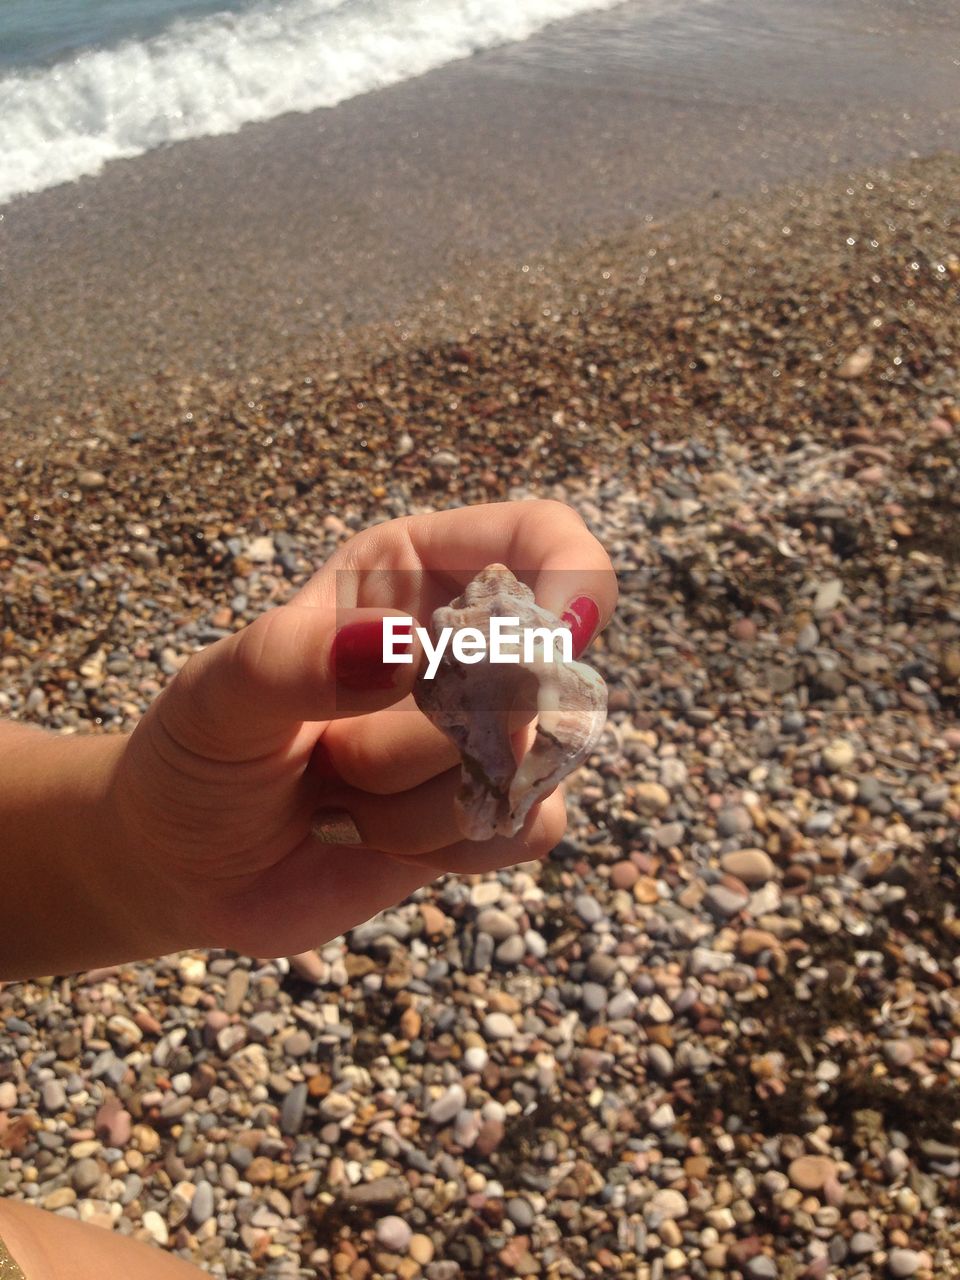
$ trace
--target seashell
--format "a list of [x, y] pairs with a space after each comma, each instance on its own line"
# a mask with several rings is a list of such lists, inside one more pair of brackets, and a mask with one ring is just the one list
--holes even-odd
[[[563, 662], [559, 635], [548, 645], [538, 641], [532, 654], [518, 653], [518, 662], [509, 664], [490, 661], [490, 624], [493, 617], [518, 619], [517, 633], [532, 628], [561, 632], [565, 625], [553, 614], [535, 604], [533, 592], [501, 564], [485, 567], [450, 605], [435, 610], [428, 629], [434, 645], [444, 628], [477, 628], [488, 644], [481, 660], [469, 664], [459, 661], [448, 644], [433, 680], [420, 676], [413, 693], [419, 708], [458, 746], [462, 762], [461, 786], [457, 798], [457, 816], [464, 836], [475, 841], [517, 834], [534, 804], [549, 794], [593, 750], [606, 725], [607, 695], [603, 677], [581, 662]], [[515, 746], [520, 728], [536, 714], [534, 738], [518, 762]]]

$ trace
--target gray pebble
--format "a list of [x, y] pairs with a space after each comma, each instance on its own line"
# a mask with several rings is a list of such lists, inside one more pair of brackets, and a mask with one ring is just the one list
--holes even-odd
[[779, 1274], [777, 1266], [774, 1260], [765, 1254], [758, 1254], [747, 1262], [743, 1270], [744, 1276], [751, 1280], [776, 1280]]
[[608, 995], [605, 987], [598, 983], [588, 982], [583, 984], [581, 997], [584, 1009], [590, 1014], [595, 1014], [601, 1011], [607, 1003]]
[[530, 1203], [523, 1196], [516, 1196], [508, 1200], [506, 1204], [506, 1214], [509, 1219], [521, 1233], [527, 1231], [533, 1224], [536, 1216]]
[[526, 950], [524, 940], [518, 933], [506, 938], [496, 949], [495, 959], [498, 964], [505, 966], [511, 966], [521, 963]]
[[674, 1061], [667, 1048], [655, 1043], [647, 1046], [646, 1055], [648, 1070], [659, 1079], [669, 1079], [674, 1073]]
[[830, 831], [835, 820], [835, 816], [832, 810], [821, 809], [815, 812], [807, 819], [804, 825], [804, 831], [806, 835], [817, 836], [824, 835]]
[[668, 849], [680, 845], [684, 839], [685, 831], [683, 823], [679, 822], [672, 822], [653, 828], [653, 840], [660, 849]]
[[517, 1029], [511, 1017], [507, 1014], [494, 1012], [485, 1016], [483, 1020], [483, 1034], [488, 1040], [511, 1039], [516, 1035]]
[[286, 1056], [292, 1058], [301, 1058], [310, 1052], [312, 1041], [310, 1034], [304, 1030], [300, 1029], [293, 1032], [285, 1037], [283, 1041], [283, 1051]]
[[285, 1096], [282, 1104], [280, 1126], [282, 1134], [293, 1136], [299, 1133], [303, 1124], [308, 1093], [308, 1085], [304, 1082], [299, 1082], [294, 1085]]
[[736, 805], [723, 808], [718, 812], [716, 821], [717, 833], [723, 838], [744, 835], [752, 831], [753, 827], [753, 822], [748, 810], [744, 806]]
[[506, 912], [495, 907], [491, 907], [480, 912], [477, 918], [477, 929], [489, 936], [498, 943], [518, 933], [518, 925], [516, 920]]
[[920, 1260], [917, 1252], [907, 1248], [894, 1248], [889, 1252], [887, 1265], [890, 1276], [897, 1280], [906, 1280], [914, 1275], [919, 1268]]
[[528, 929], [524, 936], [525, 943], [527, 952], [533, 957], [537, 959], [542, 959], [548, 954], [548, 946], [546, 941], [541, 934], [532, 929]]
[[819, 642], [820, 637], [818, 629], [814, 623], [810, 622], [801, 627], [797, 634], [795, 645], [796, 650], [801, 653], [807, 653], [814, 649]]
[[495, 946], [493, 938], [488, 934], [481, 932], [476, 935], [473, 952], [472, 963], [475, 971], [486, 971], [491, 967]]
[[44, 1110], [48, 1112], [55, 1112], [65, 1109], [67, 1105], [67, 1097], [63, 1083], [59, 1080], [48, 1080], [43, 1083], [41, 1090], [41, 1099]]
[[885, 1172], [889, 1178], [896, 1179], [907, 1171], [910, 1166], [910, 1161], [906, 1152], [898, 1148], [892, 1148], [884, 1157], [883, 1163]]
[[604, 916], [603, 908], [596, 898], [586, 894], [578, 894], [574, 900], [574, 909], [586, 925], [591, 925], [600, 921]]
[[723, 885], [711, 885], [704, 897], [703, 904], [710, 913], [721, 920], [734, 916], [744, 908], [749, 900], [748, 896], [730, 889]]
[[128, 1173], [124, 1179], [124, 1187], [120, 1202], [125, 1206], [131, 1203], [140, 1196], [143, 1190], [143, 1180], [139, 1174], [135, 1173]]
[[880, 1248], [881, 1244], [877, 1237], [866, 1231], [857, 1231], [851, 1237], [849, 1243], [850, 1252], [857, 1258], [874, 1252]]
[[376, 1237], [378, 1242], [391, 1252], [401, 1254], [406, 1254], [413, 1233], [411, 1227], [402, 1219], [393, 1214], [377, 1222], [376, 1231]]
[[213, 1188], [207, 1180], [202, 1180], [197, 1183], [190, 1207], [190, 1216], [195, 1226], [200, 1226], [213, 1216], [214, 1210], [214, 1193]]
[[99, 1184], [103, 1171], [97, 1161], [91, 1156], [78, 1161], [70, 1170], [70, 1182], [75, 1191], [81, 1196], [86, 1194]]
[[450, 1122], [464, 1108], [466, 1101], [466, 1094], [461, 1084], [454, 1084], [447, 1089], [444, 1094], [431, 1105], [427, 1113], [428, 1118], [433, 1124], [444, 1125]]
[[607, 1015], [611, 1021], [629, 1018], [635, 1011], [639, 1003], [637, 995], [629, 988], [624, 988], [610, 999], [607, 1006]]

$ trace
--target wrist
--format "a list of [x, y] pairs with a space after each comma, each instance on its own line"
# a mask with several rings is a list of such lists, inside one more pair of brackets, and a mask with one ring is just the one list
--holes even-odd
[[4, 777], [0, 785], [0, 823], [5, 831], [3, 865], [7, 909], [0, 924], [0, 977], [17, 978], [63, 973], [162, 954], [178, 946], [166, 924], [151, 869], [137, 865], [135, 839], [123, 817], [117, 781], [128, 738], [110, 735], [59, 735], [25, 726], [1, 725], [0, 736]]

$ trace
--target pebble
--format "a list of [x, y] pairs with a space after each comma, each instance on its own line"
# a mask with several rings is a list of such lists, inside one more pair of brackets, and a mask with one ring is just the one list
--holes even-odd
[[856, 750], [850, 742], [842, 738], [838, 738], [833, 740], [824, 747], [822, 754], [824, 764], [832, 771], [841, 771], [849, 767], [856, 758]]
[[470, 1046], [464, 1053], [463, 1059], [464, 1063], [464, 1068], [469, 1072], [482, 1072], [489, 1060], [489, 1055], [486, 1049], [481, 1046]]
[[666, 1048], [657, 1044], [647, 1045], [646, 1056], [649, 1071], [655, 1076], [662, 1080], [668, 1079], [673, 1075], [675, 1068], [673, 1058]]
[[101, 1167], [97, 1161], [88, 1156], [77, 1161], [70, 1170], [70, 1178], [73, 1189], [81, 1196], [86, 1194], [99, 1184], [102, 1174]]
[[506, 1213], [511, 1222], [522, 1232], [528, 1231], [533, 1225], [536, 1219], [535, 1211], [529, 1201], [521, 1196], [516, 1196], [509, 1199], [506, 1204]]
[[685, 1196], [679, 1192], [671, 1189], [663, 1189], [655, 1193], [648, 1202], [646, 1207], [648, 1213], [653, 1213], [660, 1219], [682, 1220], [688, 1212], [688, 1202]]
[[664, 811], [670, 805], [670, 793], [663, 784], [652, 782], [641, 782], [636, 785], [633, 796], [633, 802], [638, 811], [644, 814], [655, 816]]
[[324, 981], [326, 976], [326, 969], [316, 951], [308, 951], [294, 955], [289, 958], [290, 966], [301, 979], [311, 984], [318, 985]]
[[506, 939], [495, 949], [494, 958], [498, 964], [508, 967], [519, 964], [526, 953], [526, 947], [524, 938], [517, 934]]
[[300, 1132], [303, 1126], [308, 1093], [308, 1084], [303, 1081], [294, 1085], [284, 1097], [281, 1112], [280, 1124], [281, 1132], [289, 1136], [294, 1136]]
[[477, 927], [496, 941], [501, 942], [518, 933], [518, 925], [516, 920], [506, 912], [495, 908], [489, 908], [482, 911], [477, 918]]
[[503, 893], [503, 887], [498, 879], [488, 879], [472, 886], [470, 890], [470, 900], [473, 907], [479, 910], [493, 905], [500, 901]]
[[765, 1254], [759, 1254], [747, 1261], [743, 1269], [743, 1275], [750, 1280], [776, 1280], [780, 1273], [775, 1261]]
[[881, 1247], [881, 1242], [877, 1237], [866, 1231], [856, 1231], [850, 1238], [849, 1244], [850, 1252], [856, 1257], [860, 1257], [874, 1253]]
[[725, 854], [721, 859], [721, 866], [724, 871], [736, 877], [749, 886], [763, 885], [775, 875], [775, 866], [767, 853], [760, 849], [746, 848]]
[[827, 1156], [806, 1155], [795, 1158], [790, 1162], [787, 1173], [792, 1185], [802, 1192], [820, 1192], [826, 1183], [836, 1177], [836, 1166], [834, 1161]]
[[818, 586], [813, 603], [813, 612], [818, 617], [824, 616], [835, 609], [841, 598], [843, 587], [842, 581], [836, 577], [824, 581]]
[[410, 1246], [413, 1233], [409, 1225], [401, 1218], [394, 1215], [390, 1215], [379, 1220], [376, 1225], [376, 1237], [379, 1243], [392, 1253], [405, 1254]]
[[584, 894], [580, 894], [574, 900], [574, 909], [586, 925], [591, 925], [597, 923], [603, 918], [603, 910], [600, 904], [594, 897]]
[[675, 1113], [672, 1107], [669, 1103], [664, 1103], [657, 1107], [651, 1116], [649, 1122], [651, 1128], [659, 1132], [672, 1128], [676, 1121]]
[[916, 1055], [914, 1046], [909, 1040], [892, 1040], [886, 1042], [883, 1047], [884, 1056], [890, 1065], [899, 1068], [907, 1067], [914, 1059]]
[[893, 1148], [884, 1156], [883, 1163], [884, 1169], [888, 1177], [893, 1180], [903, 1175], [910, 1168], [910, 1161], [908, 1155], [903, 1151], [897, 1148]]
[[242, 968], [234, 968], [226, 978], [224, 1001], [224, 1010], [228, 1013], [235, 1013], [239, 1011], [247, 995], [249, 987], [249, 971]]
[[606, 988], [600, 983], [587, 982], [583, 984], [581, 997], [584, 1009], [589, 1014], [599, 1013], [606, 1005], [608, 1001], [608, 994]]
[[61, 1080], [46, 1080], [41, 1087], [41, 1096], [43, 1109], [49, 1113], [54, 1113], [65, 1109], [67, 1105], [67, 1097], [65, 1088]]
[[77, 1193], [72, 1187], [60, 1186], [42, 1198], [41, 1204], [45, 1210], [56, 1211], [73, 1205], [77, 1199]]
[[158, 1212], [148, 1208], [143, 1214], [141, 1219], [142, 1225], [157, 1245], [166, 1246], [169, 1241], [169, 1233], [165, 1222]]
[[[428, 1118], [434, 1125], [443, 1125], [448, 1123], [462, 1110], [466, 1102], [466, 1094], [461, 1084], [453, 1084], [429, 1107]], [[511, 1021], [510, 1035], [514, 1033], [515, 1029]], [[495, 1018], [506, 1015], [488, 1015]]]
[[485, 1016], [483, 1020], [483, 1034], [489, 1040], [512, 1039], [518, 1032], [512, 1018], [505, 1014], [495, 1012]]
[[887, 1268], [890, 1276], [897, 1280], [904, 1280], [915, 1275], [920, 1267], [920, 1257], [915, 1250], [907, 1248], [895, 1248], [890, 1250], [888, 1257]]
[[196, 1184], [190, 1205], [190, 1218], [197, 1227], [201, 1226], [209, 1220], [214, 1215], [214, 1193], [213, 1188], [207, 1180], [203, 1179]]
[[718, 812], [716, 822], [718, 835], [724, 838], [746, 835], [753, 830], [753, 820], [749, 811], [743, 805], [734, 805], [722, 809]]
[[435, 1249], [433, 1241], [426, 1234], [416, 1233], [411, 1236], [407, 1250], [409, 1257], [421, 1267], [428, 1265], [434, 1259]]
[[611, 883], [615, 889], [629, 890], [635, 885], [640, 875], [639, 868], [631, 861], [622, 861], [615, 864], [611, 869]]
[[737, 915], [746, 905], [749, 899], [749, 895], [730, 889], [723, 885], [711, 885], [703, 899], [705, 907], [717, 918], [724, 919]]

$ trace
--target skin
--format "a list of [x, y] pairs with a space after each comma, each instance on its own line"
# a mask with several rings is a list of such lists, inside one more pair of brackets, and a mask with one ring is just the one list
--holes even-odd
[[[557, 791], [534, 811], [519, 836], [476, 844], [460, 839], [453, 808], [460, 766], [454, 747], [416, 709], [410, 692], [419, 664], [398, 667], [393, 687], [365, 690], [338, 688], [330, 657], [334, 635], [345, 624], [398, 612], [425, 621], [485, 564], [501, 561], [524, 575], [542, 605], [559, 614], [579, 595], [595, 599], [604, 626], [615, 606], [616, 583], [607, 555], [576, 513], [558, 502], [499, 503], [398, 520], [370, 528], [343, 545], [292, 600], [192, 657], [151, 706], [132, 734], [67, 737], [16, 724], [0, 725], [0, 828], [4, 833], [5, 903], [0, 940], [0, 979], [64, 973], [194, 948], [224, 948], [255, 956], [292, 955], [325, 943], [447, 872], [477, 873], [544, 857], [566, 827], [562, 796]], [[76, 1275], [76, 1242], [68, 1246], [74, 1263], [41, 1257], [31, 1239], [31, 1218], [48, 1219], [34, 1209], [3, 1204], [0, 1229], [22, 1240], [28, 1280], [71, 1280]], [[320, 844], [310, 832], [317, 811], [347, 810], [364, 841], [360, 847]], [[105, 1253], [117, 1242], [91, 1228], [62, 1223], [95, 1236], [100, 1277], [112, 1276]], [[149, 1255], [136, 1272], [150, 1280], [179, 1276], [180, 1270], [152, 1270]], [[116, 1273], [130, 1275], [129, 1262], [117, 1262]]]

